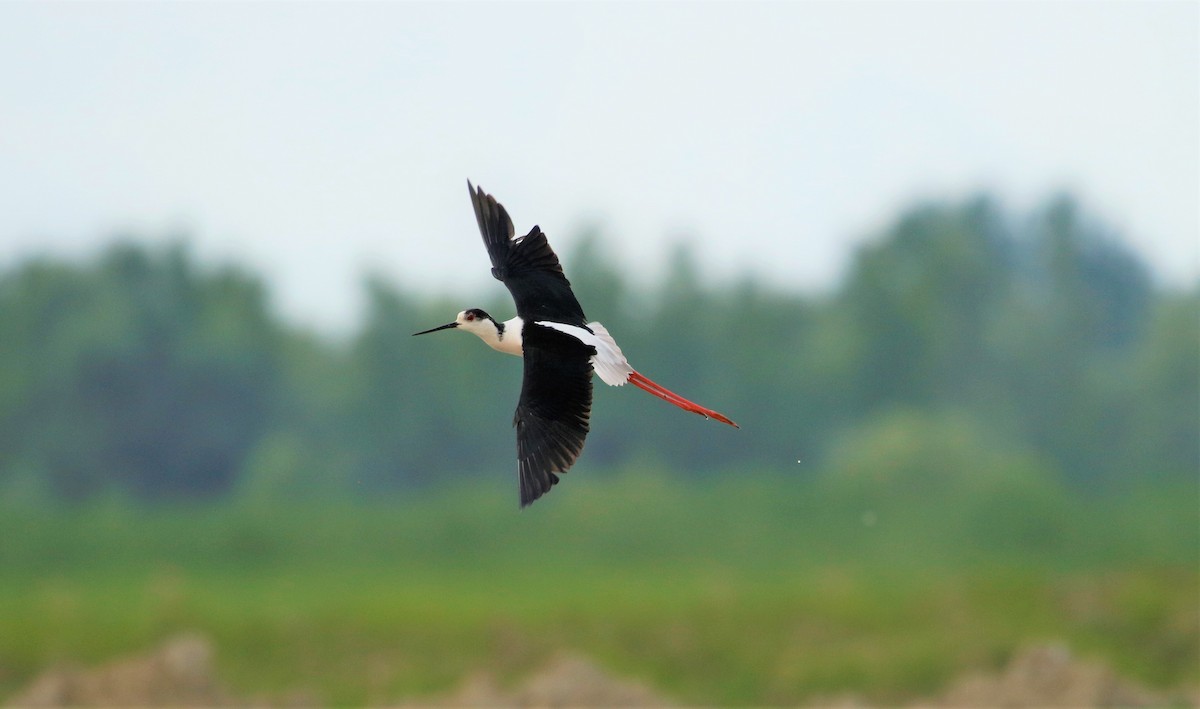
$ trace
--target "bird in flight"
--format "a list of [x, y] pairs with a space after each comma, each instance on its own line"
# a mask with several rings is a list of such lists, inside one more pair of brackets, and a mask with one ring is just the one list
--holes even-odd
[[523, 357], [524, 367], [523, 383], [515, 415], [520, 503], [522, 508], [537, 500], [559, 482], [558, 474], [567, 472], [580, 456], [589, 427], [593, 371], [607, 384], [618, 387], [628, 382], [683, 409], [738, 428], [728, 417], [696, 404], [660, 386], [633, 369], [606, 328], [598, 322], [588, 322], [544, 233], [535, 225], [528, 234], [516, 238], [513, 222], [502, 205], [468, 180], [468, 187], [477, 222], [491, 261], [493, 276], [505, 284], [515, 301], [517, 316], [501, 323], [480, 308], [460, 311], [454, 322], [413, 334], [421, 335], [448, 329], [460, 329], [474, 334], [497, 351]]

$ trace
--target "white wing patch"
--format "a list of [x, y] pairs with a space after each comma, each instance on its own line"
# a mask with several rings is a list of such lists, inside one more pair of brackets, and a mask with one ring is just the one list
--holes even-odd
[[587, 324], [592, 332], [580, 327], [561, 323], [546, 321], [537, 321], [536, 324], [554, 329], [572, 336], [595, 349], [597, 353], [591, 359], [593, 369], [605, 383], [611, 386], [620, 386], [626, 383], [633, 370], [613, 338], [602, 324], [595, 322]]

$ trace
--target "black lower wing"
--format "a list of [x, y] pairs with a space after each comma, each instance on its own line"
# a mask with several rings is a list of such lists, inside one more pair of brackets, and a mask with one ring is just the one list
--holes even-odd
[[566, 473], [580, 456], [588, 432], [592, 397], [592, 368], [590, 359], [596, 350], [567, 334], [528, 322], [523, 329], [524, 376], [521, 394], [513, 422], [516, 429], [521, 508], [527, 506], [547, 492], [558, 482], [558, 473]]

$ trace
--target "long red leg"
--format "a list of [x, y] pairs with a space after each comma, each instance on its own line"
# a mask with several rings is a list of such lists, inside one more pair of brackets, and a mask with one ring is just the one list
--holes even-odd
[[629, 377], [629, 382], [645, 391], [654, 395], [685, 410], [710, 418], [735, 427], [740, 428], [737, 424], [725, 416], [717, 412], [698, 405], [666, 389], [634, 370]]

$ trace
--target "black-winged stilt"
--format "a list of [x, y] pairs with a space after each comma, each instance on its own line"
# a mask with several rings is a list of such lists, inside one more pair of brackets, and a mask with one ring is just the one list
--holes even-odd
[[608, 385], [620, 386], [628, 382], [683, 409], [737, 427], [733, 421], [719, 413], [696, 404], [660, 386], [633, 369], [605, 327], [598, 322], [588, 323], [556, 256], [540, 228], [536, 224], [527, 235], [515, 238], [514, 225], [504, 208], [490, 195], [467, 182], [477, 221], [492, 264], [492, 275], [506, 285], [515, 302], [517, 316], [501, 323], [480, 308], [461, 311], [455, 321], [414, 335], [454, 328], [473, 333], [495, 350], [524, 357], [524, 379], [513, 423], [517, 431], [517, 452], [521, 508], [525, 507], [550, 490], [559, 480], [557, 473], [566, 473], [580, 456], [589, 427], [593, 370]]

